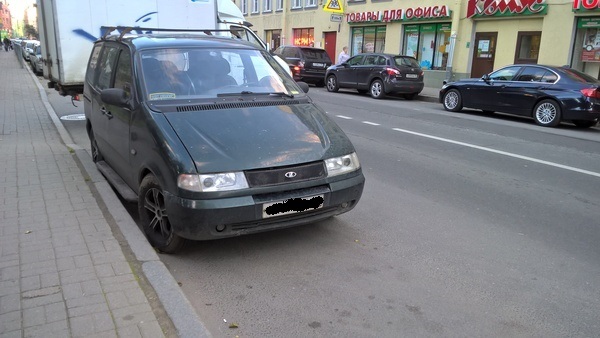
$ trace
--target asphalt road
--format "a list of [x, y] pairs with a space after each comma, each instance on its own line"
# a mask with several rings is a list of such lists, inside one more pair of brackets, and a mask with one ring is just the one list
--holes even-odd
[[[566, 124], [554, 129], [537, 127], [532, 120], [471, 111], [448, 113], [439, 104], [399, 99], [376, 100], [350, 91], [334, 94], [311, 86], [310, 96], [345, 130], [354, 143], [367, 180], [362, 200], [354, 210], [328, 221], [291, 229], [231, 239], [195, 243], [178, 255], [162, 255], [163, 260], [214, 337], [374, 337], [427, 336], [462, 337], [467, 336], [596, 337], [600, 329], [600, 129], [578, 130]], [[83, 106], [76, 108], [52, 91], [49, 98], [58, 115], [83, 114]], [[83, 121], [62, 121], [77, 144], [89, 148]]]

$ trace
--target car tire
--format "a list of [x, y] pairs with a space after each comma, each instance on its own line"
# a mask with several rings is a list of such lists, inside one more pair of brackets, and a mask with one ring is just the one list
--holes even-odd
[[578, 128], [589, 128], [594, 126], [599, 122], [596, 120], [572, 120], [573, 124]]
[[142, 180], [138, 197], [138, 209], [140, 221], [144, 232], [150, 244], [157, 250], [164, 253], [174, 253], [182, 249], [187, 241], [174, 233], [167, 214], [163, 190], [155, 175], [149, 174]]
[[90, 129], [89, 134], [91, 150], [91, 156], [94, 163], [96, 163], [104, 160], [102, 155], [98, 147], [97, 142], [95, 138], [94, 131]]
[[376, 79], [371, 83], [369, 92], [372, 98], [377, 99], [381, 99], [385, 97], [385, 95], [384, 86], [382, 81], [378, 79]]
[[457, 112], [461, 110], [462, 110], [462, 98], [460, 93], [461, 92], [456, 89], [450, 89], [444, 94], [443, 99], [443, 105], [445, 110], [453, 112]]
[[554, 127], [558, 125], [561, 120], [561, 109], [559, 105], [556, 101], [550, 99], [546, 99], [539, 102], [535, 107], [533, 111], [533, 117], [536, 123], [541, 126], [548, 127]]
[[418, 93], [411, 93], [409, 94], [403, 94], [403, 97], [407, 100], [414, 100], [418, 95]]
[[368, 92], [368, 90], [361, 89], [357, 89], [357, 92], [360, 94], [364, 94]]
[[338, 82], [337, 84], [337, 79], [335, 75], [329, 75], [326, 80], [327, 80], [326, 83], [327, 90], [330, 92], [337, 92], [339, 89]]

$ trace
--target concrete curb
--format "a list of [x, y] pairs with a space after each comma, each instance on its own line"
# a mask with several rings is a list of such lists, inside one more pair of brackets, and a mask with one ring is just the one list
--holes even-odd
[[91, 179], [94, 187], [111, 215], [136, 258], [141, 264], [146, 279], [154, 289], [162, 304], [164, 309], [174, 325], [179, 337], [213, 337], [203, 324], [187, 298], [174, 278], [159, 258], [156, 252], [151, 246], [135, 222], [126, 210], [106, 180], [98, 171], [89, 153], [84, 149], [74, 143], [71, 137], [49, 102], [45, 90], [29, 67], [25, 66], [37, 87], [42, 101], [52, 121], [66, 146], [74, 150], [75, 155], [84, 168], [83, 176]]

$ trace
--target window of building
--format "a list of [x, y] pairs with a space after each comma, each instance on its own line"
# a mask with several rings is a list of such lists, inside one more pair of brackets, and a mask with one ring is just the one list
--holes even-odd
[[302, 8], [302, 0], [292, 0], [292, 9], [295, 9]]
[[248, 14], [248, 8], [247, 10], [248, 0], [241, 0], [241, 10], [244, 15]]
[[451, 33], [451, 23], [439, 23], [437, 24], [405, 25], [404, 29], [403, 48], [403, 54], [415, 57], [419, 62], [420, 66], [424, 69], [446, 70], [447, 62], [449, 41]]
[[258, 13], [259, 11], [259, 0], [252, 0], [252, 13]]
[[317, 3], [316, 4], [316, 0], [306, 0], [306, 7], [316, 7]]
[[541, 31], [535, 32], [518, 32], [516, 50], [514, 63], [516, 64], [531, 63], [536, 64], [538, 59], [541, 37]]
[[299, 29], [293, 29], [293, 45], [300, 46], [314, 46], [314, 28], [303, 28]]
[[264, 7], [263, 12], [271, 12], [272, 10], [272, 0], [263, 0]]
[[276, 11], [282, 11], [283, 9], [283, 0], [276, 0]]
[[356, 27], [352, 28], [352, 32], [351, 55], [355, 55], [361, 53], [375, 52], [379, 53], [384, 52], [385, 46], [386, 26], [370, 26], [368, 27]]

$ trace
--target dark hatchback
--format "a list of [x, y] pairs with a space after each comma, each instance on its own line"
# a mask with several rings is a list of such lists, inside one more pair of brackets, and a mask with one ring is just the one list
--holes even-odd
[[152, 35], [107, 36], [96, 42], [89, 61], [84, 89], [84, 107], [93, 160], [104, 175], [126, 200], [137, 202], [141, 225], [150, 243], [161, 252], [176, 252], [188, 240], [216, 239], [288, 227], [321, 220], [352, 210], [360, 200], [365, 180], [353, 145], [343, 131], [305, 94], [309, 85], [295, 82], [268, 52], [248, 42], [197, 33], [184, 35], [164, 33]]
[[332, 66], [327, 69], [326, 76], [326, 82], [327, 90], [331, 92], [336, 92], [341, 88], [350, 88], [357, 89], [359, 93], [364, 93], [369, 92], [372, 97], [377, 99], [384, 98], [386, 94], [394, 93], [401, 94], [405, 98], [409, 100], [413, 99], [424, 89], [424, 73], [415, 58], [407, 56], [388, 54], [374, 54], [359, 54], [349, 59], [344, 63]]
[[314, 84], [319, 87], [324, 86], [325, 73], [328, 67], [332, 65], [332, 62], [329, 56], [325, 50], [320, 48], [299, 46], [279, 46], [274, 52], [274, 54], [280, 56], [288, 63], [293, 76], [294, 80]]
[[562, 121], [570, 121], [578, 127], [587, 128], [596, 125], [600, 117], [600, 94], [599, 90], [600, 82], [591, 76], [570, 68], [532, 64], [509, 65], [478, 79], [467, 79], [445, 84], [440, 91], [439, 96], [440, 101], [446, 110], [455, 112], [465, 108], [481, 109], [486, 112], [500, 112], [529, 117], [533, 118], [538, 125], [550, 127], [557, 126]]

